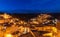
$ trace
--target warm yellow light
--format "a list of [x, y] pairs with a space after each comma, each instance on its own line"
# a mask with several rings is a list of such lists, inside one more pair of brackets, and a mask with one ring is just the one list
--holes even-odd
[[10, 34], [6, 34], [5, 37], [14, 37]]
[[5, 13], [3, 16], [5, 19], [12, 17], [11, 16]]
[[45, 33], [47, 34], [43, 34], [43, 36], [51, 36], [52, 37], [53, 36], [52, 33]]
[[55, 27], [51, 28], [53, 29], [53, 32], [57, 33], [57, 28]]

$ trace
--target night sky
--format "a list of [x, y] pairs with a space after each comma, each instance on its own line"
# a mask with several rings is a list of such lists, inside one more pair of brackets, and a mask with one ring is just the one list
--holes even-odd
[[[46, 11], [50, 11], [54, 12], [55, 11], [59, 11], [60, 13], [60, 0], [0, 0], [0, 11], [6, 11], [10, 12], [8, 11], [19, 10], [35, 10]], [[17, 13], [19, 13], [18, 11]]]

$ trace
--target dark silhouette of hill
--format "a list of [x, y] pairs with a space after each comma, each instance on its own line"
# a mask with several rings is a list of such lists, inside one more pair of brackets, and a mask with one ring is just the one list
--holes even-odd
[[15, 13], [26, 14], [35, 14], [38, 13], [36, 14], [41, 13], [60, 13], [59, 10], [54, 11], [42, 10], [22, 10], [18, 9], [16, 10], [12, 10], [8, 12]]
[[12, 14], [14, 13], [19, 14], [34, 14], [45, 13], [60, 13], [60, 10], [53, 11], [45, 10], [27, 10], [15, 9], [17, 10], [13, 10], [3, 11], [0, 12], [4, 12]]
[[0, 14], [6, 13], [14, 16], [15, 17], [26, 19], [26, 18], [29, 19], [35, 17], [40, 14], [42, 13], [43, 14], [49, 14], [55, 17], [56, 18], [60, 19], [60, 12], [46, 12], [48, 11], [44, 12], [43, 10], [43, 12], [39, 10], [14, 10], [10, 11], [6, 11], [4, 12], [5, 11], [1, 12], [0, 10]]

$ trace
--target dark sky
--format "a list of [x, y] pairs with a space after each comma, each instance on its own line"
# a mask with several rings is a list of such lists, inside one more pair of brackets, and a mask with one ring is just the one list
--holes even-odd
[[60, 9], [60, 0], [0, 0], [0, 11], [6, 11], [15, 10], [19, 10], [17, 9], [22, 10], [40, 10], [53, 11], [59, 11]]

